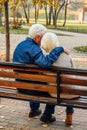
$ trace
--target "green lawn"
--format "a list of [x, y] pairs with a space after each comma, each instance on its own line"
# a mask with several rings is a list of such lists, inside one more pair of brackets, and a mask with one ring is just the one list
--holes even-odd
[[[63, 25], [62, 21], [60, 22], [59, 22], [56, 28], [52, 25], [48, 25], [47, 28], [52, 29], [57, 29], [55, 30], [59, 29], [58, 30], [68, 31], [72, 32], [83, 33], [87, 34], [87, 23], [81, 24], [79, 24], [75, 22], [76, 23], [71, 22], [70, 24], [70, 22], [66, 23], [66, 26], [65, 27], [61, 26]], [[23, 34], [27, 34], [28, 33], [28, 29], [21, 28], [13, 29], [11, 26], [10, 28], [10, 33], [14, 33], [21, 34], [19, 33]], [[3, 28], [1, 25], [0, 28], [0, 33], [5, 33], [5, 29], [3, 25]], [[37, 21], [39, 22], [38, 23], [44, 24], [45, 26], [45, 21], [41, 19]], [[29, 26], [33, 24], [34, 20], [32, 19], [31, 23], [28, 25], [24, 24], [27, 26]]]
[[[13, 34], [28, 34], [29, 29], [21, 28], [13, 29], [11, 26], [10, 31], [10, 33]], [[0, 28], [0, 33], [4, 34], [5, 32], [5, 28], [6, 27], [2, 26]]]
[[81, 52], [87, 52], [87, 46], [81, 46], [77, 47], [74, 47], [75, 50]]
[[[73, 23], [67, 23], [65, 27], [61, 26], [64, 24], [62, 23], [58, 23], [57, 28], [55, 29], [66, 31], [75, 32], [79, 33], [83, 33], [87, 34], [87, 23], [83, 24]], [[54, 28], [54, 26], [48, 26], [48, 28]]]

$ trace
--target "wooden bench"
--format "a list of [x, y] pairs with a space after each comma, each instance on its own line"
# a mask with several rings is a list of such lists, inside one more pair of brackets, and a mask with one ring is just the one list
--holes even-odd
[[[74, 69], [55, 67], [51, 67], [47, 69], [44, 69], [39, 67], [35, 65], [31, 65], [19, 63], [0, 62], [0, 97], [3, 98], [10, 98], [14, 99], [30, 101], [30, 100], [39, 101], [43, 103], [48, 103], [48, 102], [52, 103], [56, 105], [66, 106], [69, 105], [73, 105], [74, 107], [87, 109], [87, 70], [78, 69]], [[18, 88], [39, 91], [40, 94], [41, 90], [43, 92], [53, 93], [53, 94], [57, 95], [57, 97], [53, 97], [49, 95], [47, 97], [45, 94], [35, 95], [19, 93], [17, 89]], [[14, 79], [19, 79], [17, 80]], [[22, 80], [24, 81], [21, 81]]]

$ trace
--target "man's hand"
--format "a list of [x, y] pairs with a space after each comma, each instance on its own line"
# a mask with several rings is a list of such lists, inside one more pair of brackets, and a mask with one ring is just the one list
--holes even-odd
[[69, 55], [69, 51], [65, 49], [64, 48], [64, 53], [68, 55]]

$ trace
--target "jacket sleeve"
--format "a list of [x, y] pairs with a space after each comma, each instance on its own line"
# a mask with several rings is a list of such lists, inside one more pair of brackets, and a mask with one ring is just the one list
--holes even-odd
[[34, 64], [36, 64], [43, 68], [45, 68], [49, 67], [57, 60], [60, 55], [64, 50], [63, 47], [56, 47], [56, 48], [52, 50], [49, 54], [49, 55], [44, 56], [44, 53], [43, 55], [42, 50], [38, 50], [40, 51], [35, 55], [34, 54], [33, 60], [34, 58]]

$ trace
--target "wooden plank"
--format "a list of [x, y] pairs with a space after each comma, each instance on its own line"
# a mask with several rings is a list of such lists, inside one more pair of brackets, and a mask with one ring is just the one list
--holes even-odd
[[74, 99], [68, 100], [70, 99], [61, 99], [60, 102], [57, 102], [56, 98], [49, 97], [51, 98], [48, 97], [34, 96], [35, 95], [31, 96], [33, 95], [21, 94], [16, 91], [14, 91], [11, 93], [7, 91], [6, 93], [6, 91], [2, 91], [2, 93], [0, 90], [0, 97], [4, 97], [6, 98], [10, 97], [8, 98], [20, 99], [30, 101], [30, 100], [43, 102], [48, 103], [48, 102], [58, 105], [62, 105], [67, 106], [67, 104], [70, 105], [68, 104], [78, 107], [87, 108], [87, 99], [82, 98]]
[[10, 87], [19, 88], [30, 90], [34, 90], [46, 92], [51, 92], [56, 93], [57, 89], [56, 91], [56, 86], [47, 85], [43, 84], [38, 84], [34, 83], [36, 84], [32, 83], [28, 83], [16, 81], [8, 81], [0, 80], [0, 86], [4, 86], [2, 87], [6, 86]]
[[87, 109], [87, 99], [79, 98], [77, 99], [68, 100], [66, 99], [61, 99], [61, 103], [71, 104], [71, 105], [80, 107], [84, 108], [85, 106]]
[[54, 74], [55, 74], [56, 70], [55, 70], [51, 68], [47, 69], [43, 69], [39, 67], [36, 65], [27, 64], [17, 63], [1, 62], [0, 63], [0, 71], [1, 69], [4, 70], [12, 70], [16, 71], [29, 72], [35, 72], [39, 73], [37, 72], [44, 73], [42, 72], [47, 73], [49, 74], [50, 72]]
[[70, 95], [71, 94], [76, 95], [87, 96], [87, 87], [79, 86], [72, 86], [74, 85], [69, 86], [61, 85], [60, 90], [62, 95], [63, 94], [69, 94]]
[[2, 91], [6, 92], [5, 91], [10, 93], [16, 91], [18, 90], [15, 88], [9, 87], [5, 86], [7, 87], [3, 86], [5, 87], [1, 86], [0, 87], [0, 92], [4, 92]]
[[78, 77], [79, 76], [86, 77], [87, 79], [87, 73], [84, 73], [83, 69], [81, 73], [76, 71], [74, 71], [78, 69], [74, 69], [73, 73], [71, 70], [72, 70], [71, 68], [70, 72], [64, 71], [65, 72], [61, 71], [60, 71], [62, 76], [66, 76], [64, 77], [68, 76], [69, 78], [69, 76], [73, 77], [74, 76]]
[[36, 81], [47, 82], [56, 83], [56, 76], [52, 75], [54, 76], [50, 75], [51, 76], [47, 75], [43, 75], [39, 73], [36, 74], [26, 73], [13, 72], [9, 72], [8, 70], [8, 72], [4, 71], [0, 71], [0, 77], [13, 78], [24, 80]]
[[54, 67], [54, 66], [47, 69], [42, 69], [37, 66], [33, 64], [33, 65], [30, 64], [18, 63], [4, 62], [0, 62], [0, 67], [2, 68], [6, 68], [4, 67], [9, 68], [14, 68], [14, 69], [18, 68], [19, 71], [20, 69], [24, 70], [22, 69], [26, 70], [31, 69], [31, 70], [35, 69], [39, 70], [37, 69], [42, 70], [46, 71], [44, 72], [48, 71], [55, 72], [59, 72], [59, 70], [62, 74], [62, 72], [65, 73], [71, 74], [69, 73], [73, 74], [71, 73], [76, 74], [86, 74], [87, 77], [87, 70], [77, 69], [70, 68], [58, 67]]
[[61, 83], [64, 84], [79, 85], [87, 86], [87, 80], [83, 79], [85, 80], [81, 79], [78, 79], [78, 77], [74, 78], [61, 77], [60, 80]]
[[[8, 93], [13, 93], [15, 91], [15, 92], [18, 92], [16, 88], [6, 87], [4, 86], [4, 87], [0, 86], [0, 92], [8, 92]], [[76, 95], [71, 95], [71, 94], [70, 95], [69, 94], [62, 94], [60, 95], [61, 98], [66, 98], [66, 99], [73, 99], [73, 98], [78, 98], [79, 96], [76, 96]], [[55, 94], [56, 96], [55, 98], [57, 98], [57, 94]], [[53, 98], [54, 98], [54, 97]]]
[[47, 97], [44, 97], [31, 95], [23, 94], [19, 93], [16, 91], [14, 91], [11, 93], [7, 91], [6, 93], [6, 91], [2, 91], [1, 93], [0, 91], [0, 97], [4, 97], [8, 98], [9, 97], [10, 98], [19, 99], [31, 101], [29, 100], [37, 101], [44, 102], [48, 103], [46, 102], [56, 103], [57, 103], [57, 102], [56, 98], [49, 97], [51, 98]]

